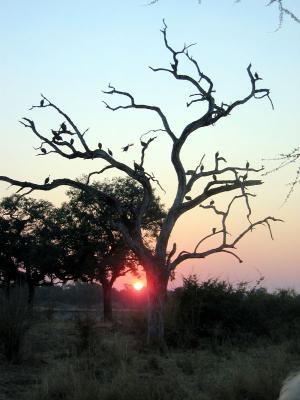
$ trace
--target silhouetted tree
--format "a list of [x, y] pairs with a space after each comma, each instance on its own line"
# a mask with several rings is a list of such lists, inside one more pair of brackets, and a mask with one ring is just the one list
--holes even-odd
[[18, 285], [26, 284], [28, 288], [28, 301], [30, 304], [33, 300], [35, 287], [44, 284], [48, 284], [51, 271], [55, 262], [56, 254], [53, 247], [50, 243], [47, 226], [47, 219], [53, 210], [53, 206], [49, 202], [41, 200], [36, 200], [28, 198], [19, 198], [12, 196], [3, 199], [0, 204], [0, 271], [1, 279], [8, 297], [11, 284]]
[[[68, 279], [96, 282], [100, 282], [102, 286], [103, 302], [103, 314], [105, 320], [112, 320], [112, 287], [117, 279], [130, 271], [138, 275], [138, 260], [124, 239], [121, 232], [116, 229], [117, 214], [103, 202], [96, 202], [87, 193], [76, 190], [69, 190], [68, 195], [70, 200], [62, 205], [55, 214], [53, 225], [54, 229], [53, 239], [63, 251], [58, 276], [62, 279], [64, 276]], [[98, 190], [104, 191], [116, 197], [129, 214], [134, 202], [142, 201], [143, 191], [133, 179], [124, 178], [102, 182], [95, 182], [92, 186]], [[157, 197], [154, 197], [153, 204], [149, 208], [142, 224], [144, 239], [151, 247], [151, 242], [155, 237], [159, 229], [164, 213]]]
[[[150, 151], [154, 136], [141, 140], [141, 158], [131, 166], [118, 160], [118, 156], [101, 143], [95, 148], [90, 147], [86, 139], [85, 131], [81, 131], [70, 116], [43, 95], [44, 104], [32, 105], [32, 109], [55, 110], [65, 123], [66, 129], [58, 128], [52, 136], [41, 132], [32, 119], [24, 118], [21, 123], [39, 138], [44, 152], [39, 153], [43, 158], [52, 152], [68, 160], [80, 159], [99, 160], [105, 161], [105, 166], [90, 173], [83, 182], [69, 178], [55, 179], [43, 184], [17, 180], [6, 176], [0, 176], [0, 180], [19, 187], [19, 192], [23, 190], [23, 196], [35, 190], [49, 191], [61, 186], [67, 186], [84, 191], [95, 203], [104, 202], [117, 216], [114, 224], [117, 230], [121, 232], [128, 246], [138, 258], [146, 273], [148, 296], [148, 343], [161, 346], [164, 342], [164, 307], [168, 282], [178, 265], [185, 261], [193, 259], [203, 259], [212, 254], [223, 253], [233, 255], [237, 260], [242, 261], [235, 252], [238, 242], [260, 225], [266, 225], [271, 233], [270, 222], [277, 220], [270, 216], [253, 222], [251, 213], [249, 188], [262, 184], [260, 179], [251, 179], [250, 175], [260, 172], [263, 168], [255, 168], [246, 163], [241, 166], [229, 166], [219, 152], [215, 152], [213, 167], [203, 165], [203, 156], [193, 169], [186, 170], [181, 157], [182, 151], [188, 139], [197, 132], [207, 132], [204, 128], [213, 126], [221, 120], [233, 113], [236, 108], [247, 103], [251, 100], [266, 98], [271, 102], [269, 89], [257, 87], [261, 81], [258, 75], [252, 72], [251, 64], [246, 68], [250, 89], [246, 96], [234, 101], [221, 102], [216, 99], [214, 85], [209, 76], [204, 73], [196, 60], [191, 56], [187, 44], [180, 50], [173, 49], [167, 38], [167, 25], [162, 30], [164, 43], [171, 56], [171, 63], [169, 67], [150, 69], [155, 72], [165, 72], [178, 81], [190, 85], [193, 90], [186, 107], [198, 106], [198, 116], [185, 125], [178, 134], [172, 128], [166, 115], [160, 107], [136, 102], [134, 96], [129, 92], [117, 89], [111, 84], [105, 94], [112, 96], [121, 96], [129, 104], [112, 106], [105, 102], [106, 107], [113, 111], [128, 109], [141, 110], [154, 113], [159, 119], [162, 125], [161, 131], [169, 138], [171, 146], [170, 154], [165, 153], [165, 160], [170, 159], [177, 178], [177, 188], [174, 198], [157, 234], [157, 238], [151, 247], [144, 237], [142, 226], [154, 199], [153, 186], [160, 186], [158, 179], [147, 171], [145, 160]], [[197, 206], [214, 213], [221, 219], [219, 227], [210, 228], [205, 236], [191, 249], [178, 251], [176, 243], [170, 242], [174, 227], [179, 218]], [[132, 205], [129, 210], [114, 194], [92, 184], [92, 178], [111, 169], [117, 170], [135, 180], [142, 191], [142, 199], [132, 197]], [[242, 200], [245, 204], [248, 223], [235, 237], [228, 234], [228, 220], [234, 206]], [[237, 192], [223, 209], [214, 202], [222, 194], [226, 194], [224, 201], [231, 192]], [[182, 57], [194, 68], [194, 74], [185, 74], [180, 71]], [[61, 140], [55, 138], [59, 133]]]

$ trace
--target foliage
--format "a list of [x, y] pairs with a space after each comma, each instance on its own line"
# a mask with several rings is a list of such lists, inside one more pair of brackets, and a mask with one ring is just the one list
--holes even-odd
[[264, 288], [256, 285], [251, 288], [245, 283], [234, 286], [228, 282], [215, 279], [199, 282], [195, 275], [184, 279], [183, 287], [177, 289], [170, 296], [168, 307], [167, 328], [169, 342], [173, 345], [197, 346], [203, 338], [208, 338], [218, 343], [226, 341], [236, 341], [246, 343], [261, 337], [270, 338], [275, 341], [290, 337], [300, 330], [300, 296], [291, 290], [279, 290], [269, 294]]
[[[68, 190], [69, 201], [56, 210], [53, 221], [53, 236], [62, 250], [58, 275], [61, 280], [78, 279], [84, 281], [99, 282], [103, 285], [108, 285], [112, 286], [116, 279], [129, 271], [137, 273], [138, 260], [128, 246], [118, 228], [116, 212], [103, 201], [91, 199], [89, 194], [76, 190]], [[128, 178], [94, 183], [93, 186], [101, 190], [105, 190], [108, 194], [113, 195], [121, 202], [125, 213], [129, 215], [138, 202], [142, 202], [142, 191], [135, 181]], [[164, 212], [158, 198], [155, 198], [150, 208], [144, 217], [142, 226], [146, 236], [150, 247], [151, 241], [157, 234]]]
[[53, 210], [51, 203], [41, 200], [37, 200], [29, 198], [18, 198], [18, 196], [12, 196], [2, 199], [0, 206], [0, 258], [1, 262], [0, 271], [0, 279], [5, 286], [8, 294], [10, 285], [27, 283], [29, 290], [29, 301], [33, 300], [32, 299], [34, 287], [40, 285], [45, 284], [48, 276], [49, 281], [55, 264], [57, 253], [49, 238], [49, 228], [48, 224], [49, 216]]

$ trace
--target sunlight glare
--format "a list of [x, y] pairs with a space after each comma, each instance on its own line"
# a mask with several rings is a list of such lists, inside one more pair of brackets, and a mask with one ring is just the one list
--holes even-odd
[[136, 291], [140, 291], [144, 286], [143, 282], [139, 281], [138, 281], [134, 283], [133, 286]]

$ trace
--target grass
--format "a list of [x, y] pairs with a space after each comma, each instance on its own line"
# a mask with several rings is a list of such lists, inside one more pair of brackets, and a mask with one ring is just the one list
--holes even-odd
[[275, 344], [265, 340], [258, 340], [245, 347], [224, 343], [220, 345], [212, 345], [203, 341], [199, 347], [191, 350], [171, 349], [164, 355], [151, 352], [142, 346], [141, 336], [137, 337], [119, 327], [89, 320], [60, 321], [56, 319], [49, 321], [46, 317], [36, 319], [25, 336], [25, 351], [22, 363], [18, 365], [8, 364], [4, 357], [0, 358], [0, 400], [154, 400], [246, 400], [275, 400], [279, 394], [281, 383], [290, 372], [299, 369], [300, 343], [297, 339], [284, 341]]

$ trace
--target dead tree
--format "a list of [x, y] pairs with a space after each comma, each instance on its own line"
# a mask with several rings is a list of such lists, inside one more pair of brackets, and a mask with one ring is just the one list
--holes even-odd
[[[186, 170], [181, 158], [182, 149], [192, 134], [202, 133], [201, 129], [215, 124], [220, 120], [228, 116], [237, 108], [252, 100], [266, 98], [272, 103], [269, 89], [257, 87], [260, 79], [257, 73], [253, 73], [251, 63], [246, 69], [250, 90], [244, 97], [229, 103], [216, 101], [213, 81], [201, 69], [199, 64], [189, 53], [190, 46], [185, 45], [180, 51], [173, 49], [167, 40], [167, 27], [165, 23], [162, 32], [165, 47], [171, 55], [172, 61], [169, 68], [150, 68], [155, 72], [169, 73], [175, 80], [190, 84], [193, 90], [186, 107], [206, 105], [204, 113], [199, 109], [199, 116], [188, 123], [181, 132], [175, 132], [161, 108], [155, 105], [148, 105], [136, 102], [134, 97], [130, 92], [118, 90], [110, 84], [105, 94], [112, 96], [119, 96], [129, 101], [127, 105], [112, 106], [105, 102], [106, 107], [111, 110], [132, 109], [152, 112], [158, 116], [162, 125], [160, 131], [169, 137], [172, 147], [170, 157], [177, 179], [177, 190], [172, 203], [164, 218], [153, 247], [146, 245], [141, 227], [144, 216], [154, 197], [154, 187], [160, 185], [158, 179], [147, 171], [144, 163], [146, 155], [151, 154], [151, 144], [153, 137], [141, 140], [141, 158], [139, 162], [134, 162], [133, 167], [119, 161], [110, 150], [101, 143], [95, 148], [91, 148], [86, 141], [85, 131], [80, 131], [72, 118], [43, 95], [40, 104], [31, 107], [43, 110], [47, 108], [53, 109], [62, 117], [63, 123], [49, 135], [41, 133], [32, 119], [24, 118], [20, 122], [40, 140], [39, 155], [44, 156], [54, 153], [69, 160], [78, 159], [97, 159], [105, 162], [102, 169], [90, 173], [85, 182], [64, 178], [51, 180], [47, 178], [44, 184], [16, 180], [6, 176], [0, 176], [0, 180], [19, 187], [18, 192], [22, 197], [36, 190], [49, 191], [61, 186], [69, 186], [89, 193], [96, 202], [100, 200], [113, 208], [118, 215], [115, 225], [122, 233], [128, 245], [137, 256], [146, 273], [148, 296], [148, 344], [163, 345], [164, 333], [164, 307], [168, 282], [178, 265], [187, 260], [203, 259], [212, 254], [224, 253], [234, 256], [239, 262], [243, 262], [235, 251], [237, 244], [250, 232], [260, 225], [266, 225], [271, 232], [270, 223], [277, 220], [270, 216], [253, 222], [251, 218], [250, 200], [252, 195], [247, 190], [263, 183], [260, 179], [250, 179], [250, 175], [261, 172], [262, 168], [254, 168], [247, 163], [243, 166], [227, 166], [223, 157], [216, 153], [213, 167], [209, 169], [203, 167], [203, 157], [192, 170]], [[170, 243], [170, 236], [178, 219], [197, 206], [217, 214], [221, 220], [220, 228], [210, 228], [210, 232], [201, 239], [197, 241], [193, 249], [178, 251], [176, 243]], [[126, 174], [137, 182], [143, 189], [142, 201], [133, 205], [132, 210], [124, 209], [118, 199], [91, 185], [93, 177], [104, 173], [111, 168]], [[248, 226], [234, 237], [229, 234], [227, 224], [229, 215], [234, 204], [243, 199], [247, 209]], [[231, 193], [235, 194], [224, 209], [217, 207], [215, 203], [220, 195]], [[194, 67], [194, 75], [180, 73], [179, 66], [183, 57]], [[192, 197], [191, 190], [202, 183], [202, 189], [198, 189], [197, 194]], [[212, 236], [216, 244], [204, 248]]]

